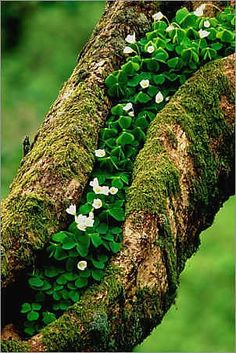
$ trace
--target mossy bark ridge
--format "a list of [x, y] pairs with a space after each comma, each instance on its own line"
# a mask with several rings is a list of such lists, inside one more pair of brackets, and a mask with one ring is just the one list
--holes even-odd
[[105, 120], [110, 107], [111, 103], [105, 92], [104, 79], [117, 68], [123, 59], [122, 51], [125, 44], [124, 38], [131, 30], [142, 36], [150, 26], [151, 16], [156, 10], [159, 5], [155, 2], [133, 2], [127, 3], [118, 1], [108, 3], [105, 13], [95, 30], [89, 42], [80, 55], [80, 59], [70, 78], [65, 84], [47, 115], [33, 142], [31, 150], [24, 158], [21, 166], [11, 186], [9, 195], [3, 203], [2, 208], [2, 283], [4, 287], [14, 281], [17, 273], [32, 264], [35, 251], [43, 248], [53, 233], [66, 227], [69, 221], [64, 211], [69, 204], [78, 202], [88, 179], [89, 174], [92, 170], [94, 161], [94, 152], [96, 148], [98, 137], [98, 132]]
[[78, 303], [73, 306], [62, 316], [28, 341], [32, 351], [130, 351], [136, 344], [140, 343], [161, 320], [175, 298], [179, 275], [186, 261], [196, 250], [199, 244], [199, 233], [210, 225], [216, 212], [222, 204], [233, 192], [233, 158], [234, 154], [233, 137], [234, 111], [234, 57], [231, 56], [208, 64], [201, 69], [181, 87], [151, 124], [145, 146], [140, 152], [136, 161], [132, 184], [129, 190], [127, 201], [127, 218], [124, 225], [124, 237], [123, 248], [113, 259], [102, 282], [89, 288]]

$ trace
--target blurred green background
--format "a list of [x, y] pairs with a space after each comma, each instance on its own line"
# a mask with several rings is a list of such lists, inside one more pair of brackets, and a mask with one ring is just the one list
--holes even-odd
[[[64, 81], [68, 78], [76, 63], [77, 55], [90, 35], [104, 8], [104, 1], [18, 1], [14, 2], [2, 1], [1, 5], [2, 9], [2, 197], [6, 196], [11, 182], [19, 165], [22, 155], [22, 140], [26, 134], [32, 139], [44, 116], [55, 99]], [[231, 197], [225, 204], [218, 214], [212, 227], [201, 234], [202, 244], [197, 254], [189, 261], [181, 277], [181, 283], [176, 303], [167, 314], [158, 328], [139, 346], [135, 348], [135, 352], [234, 352], [234, 231], [234, 208], [235, 198]]]

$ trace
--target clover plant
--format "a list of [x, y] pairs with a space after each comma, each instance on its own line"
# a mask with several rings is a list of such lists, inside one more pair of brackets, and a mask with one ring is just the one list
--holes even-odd
[[74, 218], [68, 229], [53, 234], [50, 243], [46, 248], [47, 256], [43, 265], [30, 274], [28, 281], [29, 285], [32, 290], [32, 303], [23, 303], [21, 312], [25, 317], [25, 330], [26, 335], [32, 335], [39, 331], [43, 326], [53, 321], [71, 305], [79, 300], [82, 293], [91, 283], [102, 280], [109, 258], [120, 250], [122, 242], [122, 223], [125, 218], [125, 205], [126, 191], [130, 183], [134, 160], [138, 152], [145, 142], [146, 133], [150, 123], [178, 88], [191, 75], [202, 65], [208, 61], [220, 58], [234, 52], [234, 15], [232, 7], [227, 7], [214, 18], [203, 17], [204, 6], [213, 6], [205, 4], [199, 7], [195, 12], [190, 12], [185, 8], [179, 9], [171, 23], [161, 12], [154, 14], [152, 28], [144, 37], [137, 41], [134, 32], [126, 37], [127, 45], [124, 49], [124, 53], [127, 57], [121, 68], [108, 76], [105, 81], [109, 96], [113, 98], [116, 103], [112, 108], [104, 128], [101, 129], [98, 148], [95, 152], [96, 162], [92, 173], [90, 182], [84, 192], [81, 203], [78, 207], [71, 205], [65, 211]]

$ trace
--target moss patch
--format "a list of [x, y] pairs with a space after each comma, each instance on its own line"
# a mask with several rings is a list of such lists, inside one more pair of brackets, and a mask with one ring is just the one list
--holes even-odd
[[3, 340], [1, 343], [1, 352], [30, 352], [30, 348], [28, 344], [21, 341], [15, 340]]
[[[160, 138], [166, 125], [170, 126], [175, 124], [180, 125], [190, 142], [189, 150], [189, 154], [192, 158], [196, 172], [196, 179], [192, 181], [192, 186], [190, 199], [194, 208], [196, 204], [200, 202], [202, 206], [202, 213], [204, 213], [206, 205], [209, 205], [209, 199], [215, 196], [218, 190], [216, 188], [219, 168], [223, 166], [228, 172], [232, 166], [228, 164], [232, 157], [228, 153], [233, 150], [229, 146], [229, 150], [221, 159], [217, 158], [212, 154], [210, 149], [212, 140], [219, 138], [222, 135], [232, 136], [232, 128], [227, 124], [220, 106], [220, 99], [222, 95], [233, 98], [233, 94], [232, 89], [223, 71], [224, 63], [219, 60], [208, 64], [182, 86], [174, 96], [171, 101], [157, 116], [149, 128], [147, 136], [147, 141], [144, 147], [140, 152], [136, 160], [133, 175], [133, 182], [128, 191], [126, 211], [128, 214], [132, 212], [142, 210], [153, 213], [163, 213], [166, 205], [166, 198], [177, 196], [179, 190], [179, 172], [173, 163], [169, 160], [167, 152], [164, 148]], [[171, 135], [168, 127], [167, 136]]]
[[[106, 271], [107, 274], [102, 283], [98, 285], [95, 284], [88, 288], [79, 302], [75, 304], [69, 309], [67, 313], [63, 315], [57, 320], [43, 329], [41, 332], [43, 335], [43, 343], [47, 348], [48, 351], [58, 351], [82, 350], [86, 347], [90, 347], [90, 351], [93, 351], [99, 347], [100, 351], [106, 350], [108, 343], [110, 332], [110, 320], [107, 309], [109, 303], [114, 303], [115, 299], [122, 293], [122, 288], [117, 269], [111, 266]], [[86, 337], [83, 335], [86, 331]]]
[[[94, 151], [97, 141], [97, 134], [102, 124], [104, 117], [99, 114], [100, 99], [104, 99], [102, 91], [98, 87], [96, 93], [82, 82], [73, 93], [70, 99], [61, 104], [59, 111], [54, 119], [45, 122], [43, 127], [39, 132], [39, 137], [36, 141], [34, 147], [27, 156], [12, 185], [10, 195], [3, 203], [2, 213], [3, 225], [2, 231], [3, 261], [3, 280], [8, 276], [9, 272], [17, 270], [32, 263], [32, 250], [41, 249], [49, 239], [51, 234], [61, 228], [65, 228], [66, 216], [61, 214], [71, 201], [71, 196], [77, 201], [87, 181], [87, 176], [91, 172], [94, 161]], [[73, 179], [76, 186], [75, 191], [70, 190], [70, 184]], [[8, 280], [12, 280], [10, 274]]]
[[145, 146], [139, 154], [136, 160], [133, 176], [134, 181], [128, 191], [127, 196], [126, 213], [127, 215], [133, 212], [142, 210], [158, 214], [165, 212], [166, 208], [167, 197], [174, 195], [179, 191], [179, 173], [177, 169], [165, 153], [164, 153], [160, 143], [156, 137], [153, 141], [151, 135], [149, 135], [151, 139], [146, 142]]

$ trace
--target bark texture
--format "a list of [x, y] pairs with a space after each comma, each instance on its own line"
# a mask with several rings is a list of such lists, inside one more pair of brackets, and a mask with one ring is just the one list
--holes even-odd
[[[146, 337], [162, 319], [175, 297], [179, 276], [187, 260], [198, 247], [200, 232], [211, 224], [215, 214], [224, 201], [233, 193], [234, 178], [233, 173], [234, 148], [233, 141], [234, 107], [233, 92], [233, 56], [207, 65], [196, 74], [180, 89], [150, 126], [146, 143], [136, 160], [132, 184], [129, 190], [126, 208], [127, 217], [124, 226], [124, 245], [122, 251], [113, 258], [102, 283], [87, 289], [82, 299], [57, 320], [27, 342], [15, 339], [3, 341], [1, 351], [129, 351]], [[19, 273], [33, 263], [35, 251], [44, 247], [52, 233], [66, 226], [65, 208], [72, 202], [78, 203], [93, 166], [98, 133], [105, 120], [111, 104], [106, 94], [103, 83], [108, 74], [118, 67], [123, 60], [122, 52], [125, 36], [133, 31], [140, 37], [149, 29], [152, 14], [160, 9], [170, 17], [181, 4], [191, 6], [191, 2], [154, 2], [116, 1], [108, 3], [104, 15], [87, 45], [80, 55], [79, 63], [52, 106], [36, 136], [30, 151], [25, 157], [2, 208], [2, 249], [3, 253], [2, 270], [3, 287], [13, 283]], [[198, 6], [201, 2], [194, 1], [193, 6]]]
[[13, 282], [20, 271], [32, 264], [35, 251], [43, 248], [50, 238], [51, 234], [66, 227], [68, 219], [65, 214], [65, 210], [71, 202], [78, 203], [94, 163], [94, 151], [97, 145], [98, 133], [104, 122], [110, 107], [111, 103], [105, 92], [104, 81], [108, 74], [115, 70], [124, 59], [122, 51], [125, 45], [124, 37], [133, 30], [141, 37], [149, 28], [151, 21], [151, 16], [159, 7], [158, 2], [129, 2], [117, 1], [108, 3], [105, 13], [95, 30], [89, 42], [80, 55], [80, 59], [70, 78], [65, 84], [47, 115], [33, 142], [31, 150], [24, 158], [21, 166], [11, 186], [9, 195], [3, 203], [2, 208], [2, 282], [3, 288]]
[[180, 272], [183, 270], [186, 260], [195, 252], [199, 244], [199, 233], [211, 224], [215, 214], [225, 200], [233, 193], [234, 177], [233, 173], [234, 153], [234, 55], [206, 65], [182, 86], [166, 106], [157, 116], [150, 127], [145, 145], [137, 157], [132, 184], [129, 190], [126, 208], [127, 216], [124, 226], [124, 244], [122, 250], [112, 260], [101, 284], [90, 287], [79, 301], [57, 320], [45, 328], [28, 342], [4, 341], [5, 349], [11, 351], [11, 344], [18, 345], [20, 350], [44, 351], [131, 351], [134, 346], [142, 341], [160, 321], [174, 300]]
[[163, 11], [170, 19], [180, 6], [195, 7], [202, 2], [182, 1], [171, 2], [162, 1], [111, 1], [107, 3], [107, 7], [90, 40], [79, 56], [79, 61], [71, 76], [62, 89], [58, 97], [46, 116], [43, 124], [36, 135], [29, 152], [24, 157], [20, 168], [11, 186], [9, 196], [2, 202], [2, 241], [1, 245], [2, 261], [2, 286], [5, 287], [14, 282], [18, 274], [34, 262], [35, 251], [42, 249], [48, 241], [53, 233], [67, 226], [68, 218], [65, 214], [65, 210], [71, 202], [78, 203], [94, 164], [94, 151], [97, 145], [98, 133], [104, 123], [111, 104], [104, 86], [104, 79], [124, 61], [123, 50], [125, 43], [124, 38], [134, 30], [139, 38], [149, 29], [152, 19], [152, 14], [159, 10]]

